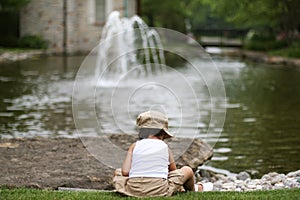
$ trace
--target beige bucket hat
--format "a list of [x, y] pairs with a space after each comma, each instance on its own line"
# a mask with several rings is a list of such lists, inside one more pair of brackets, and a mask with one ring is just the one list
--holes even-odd
[[136, 122], [137, 126], [139, 129], [144, 128], [152, 128], [159, 129], [163, 130], [166, 134], [167, 138], [173, 137], [173, 134], [170, 133], [168, 129], [168, 119], [166, 115], [158, 111], [153, 110], [149, 110], [151, 111], [144, 112], [140, 114], [137, 118]]

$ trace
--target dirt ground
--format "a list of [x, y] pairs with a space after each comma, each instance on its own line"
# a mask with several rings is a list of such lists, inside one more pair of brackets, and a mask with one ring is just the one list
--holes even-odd
[[[59, 187], [83, 188], [108, 190], [112, 189], [112, 177], [114, 169], [108, 167], [97, 160], [88, 152], [79, 138], [25, 138], [21, 139], [0, 139], [0, 186], [5, 185], [11, 187], [25, 187], [57, 189]], [[212, 151], [209, 146], [201, 141], [197, 139], [186, 152], [178, 160], [179, 165], [187, 164], [193, 167], [197, 166], [212, 157]], [[113, 135], [110, 140], [124, 148], [136, 138], [126, 135]], [[211, 151], [206, 157], [200, 156], [200, 151]], [[170, 146], [180, 145], [180, 140], [175, 140]], [[200, 159], [195, 159], [196, 156]]]
[[87, 151], [79, 139], [56, 138], [50, 139], [34, 138], [36, 139], [19, 139], [1, 140], [1, 146], [9, 146], [0, 148], [0, 185], [35, 187], [36, 188], [48, 188], [55, 189], [59, 187], [74, 187], [100, 189], [111, 189], [111, 178], [114, 170], [109, 168], [98, 161]]

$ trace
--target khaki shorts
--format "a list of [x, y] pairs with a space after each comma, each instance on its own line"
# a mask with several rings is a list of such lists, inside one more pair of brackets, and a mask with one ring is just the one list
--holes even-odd
[[183, 187], [183, 183], [184, 175], [179, 169], [169, 172], [168, 179], [159, 178], [141, 177], [133, 178], [125, 177], [121, 175], [120, 169], [117, 174], [113, 179], [113, 183], [116, 190], [120, 193], [130, 196], [140, 197], [155, 196], [170, 196], [177, 192], [182, 191]]

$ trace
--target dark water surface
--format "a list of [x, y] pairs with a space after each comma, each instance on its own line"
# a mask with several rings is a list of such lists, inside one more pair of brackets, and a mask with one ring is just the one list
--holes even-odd
[[73, 135], [75, 127], [73, 121], [71, 101], [73, 86], [73, 82], [80, 64], [84, 58], [82, 57], [70, 57], [66, 58], [60, 57], [50, 57], [33, 60], [29, 60], [7, 64], [0, 64], [0, 94], [1, 98], [0, 103], [0, 126], [1, 136], [6, 137], [56, 136], [66, 136]]
[[[260, 175], [272, 171], [286, 173], [300, 168], [300, 161], [299, 157], [300, 147], [300, 70], [281, 66], [268, 66], [261, 64], [255, 64], [223, 57], [213, 57], [222, 75], [226, 89], [227, 101], [225, 106], [227, 110], [225, 123], [221, 136], [217, 138], [214, 148], [215, 152], [213, 160], [208, 162], [208, 165], [219, 168], [227, 169], [233, 172], [247, 171], [256, 172]], [[84, 57], [50, 57], [13, 63], [0, 64], [0, 137], [7, 137], [60, 136], [67, 137], [77, 137], [72, 112], [72, 95], [74, 79], [78, 69]], [[207, 128], [209, 121], [209, 111], [204, 110], [201, 124], [197, 127], [201, 136], [201, 131]], [[106, 125], [108, 130], [117, 131], [113, 127], [108, 119]], [[176, 116], [170, 117], [170, 126], [176, 120]]]
[[224, 67], [220, 67], [224, 80], [226, 88], [226, 93], [231, 105], [237, 105], [227, 109], [227, 114], [224, 129], [220, 139], [224, 138], [226, 142], [220, 142], [215, 145], [216, 149], [220, 148], [222, 152], [222, 148], [226, 153], [215, 153], [216, 156], [221, 155], [220, 159], [212, 161], [211, 165], [221, 168], [228, 169], [234, 169], [233, 171], [238, 172], [243, 170], [258, 171], [259, 175], [272, 171], [276, 171], [284, 173], [295, 170], [300, 169], [300, 157], [299, 159], [300, 148], [300, 69], [296, 69], [279, 66], [268, 66], [261, 64], [245, 63], [245, 67], [233, 69], [221, 59], [224, 63]]

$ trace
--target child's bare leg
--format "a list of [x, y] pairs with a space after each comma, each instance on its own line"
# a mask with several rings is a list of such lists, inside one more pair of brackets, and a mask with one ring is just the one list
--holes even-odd
[[[183, 172], [184, 176], [184, 185], [183, 185], [185, 189], [185, 190], [194, 191], [195, 191], [194, 184], [195, 180], [194, 182], [194, 174], [193, 170], [189, 167], [187, 166], [185, 166], [180, 169]], [[201, 187], [199, 191], [201, 191], [202, 187], [200, 186]]]

